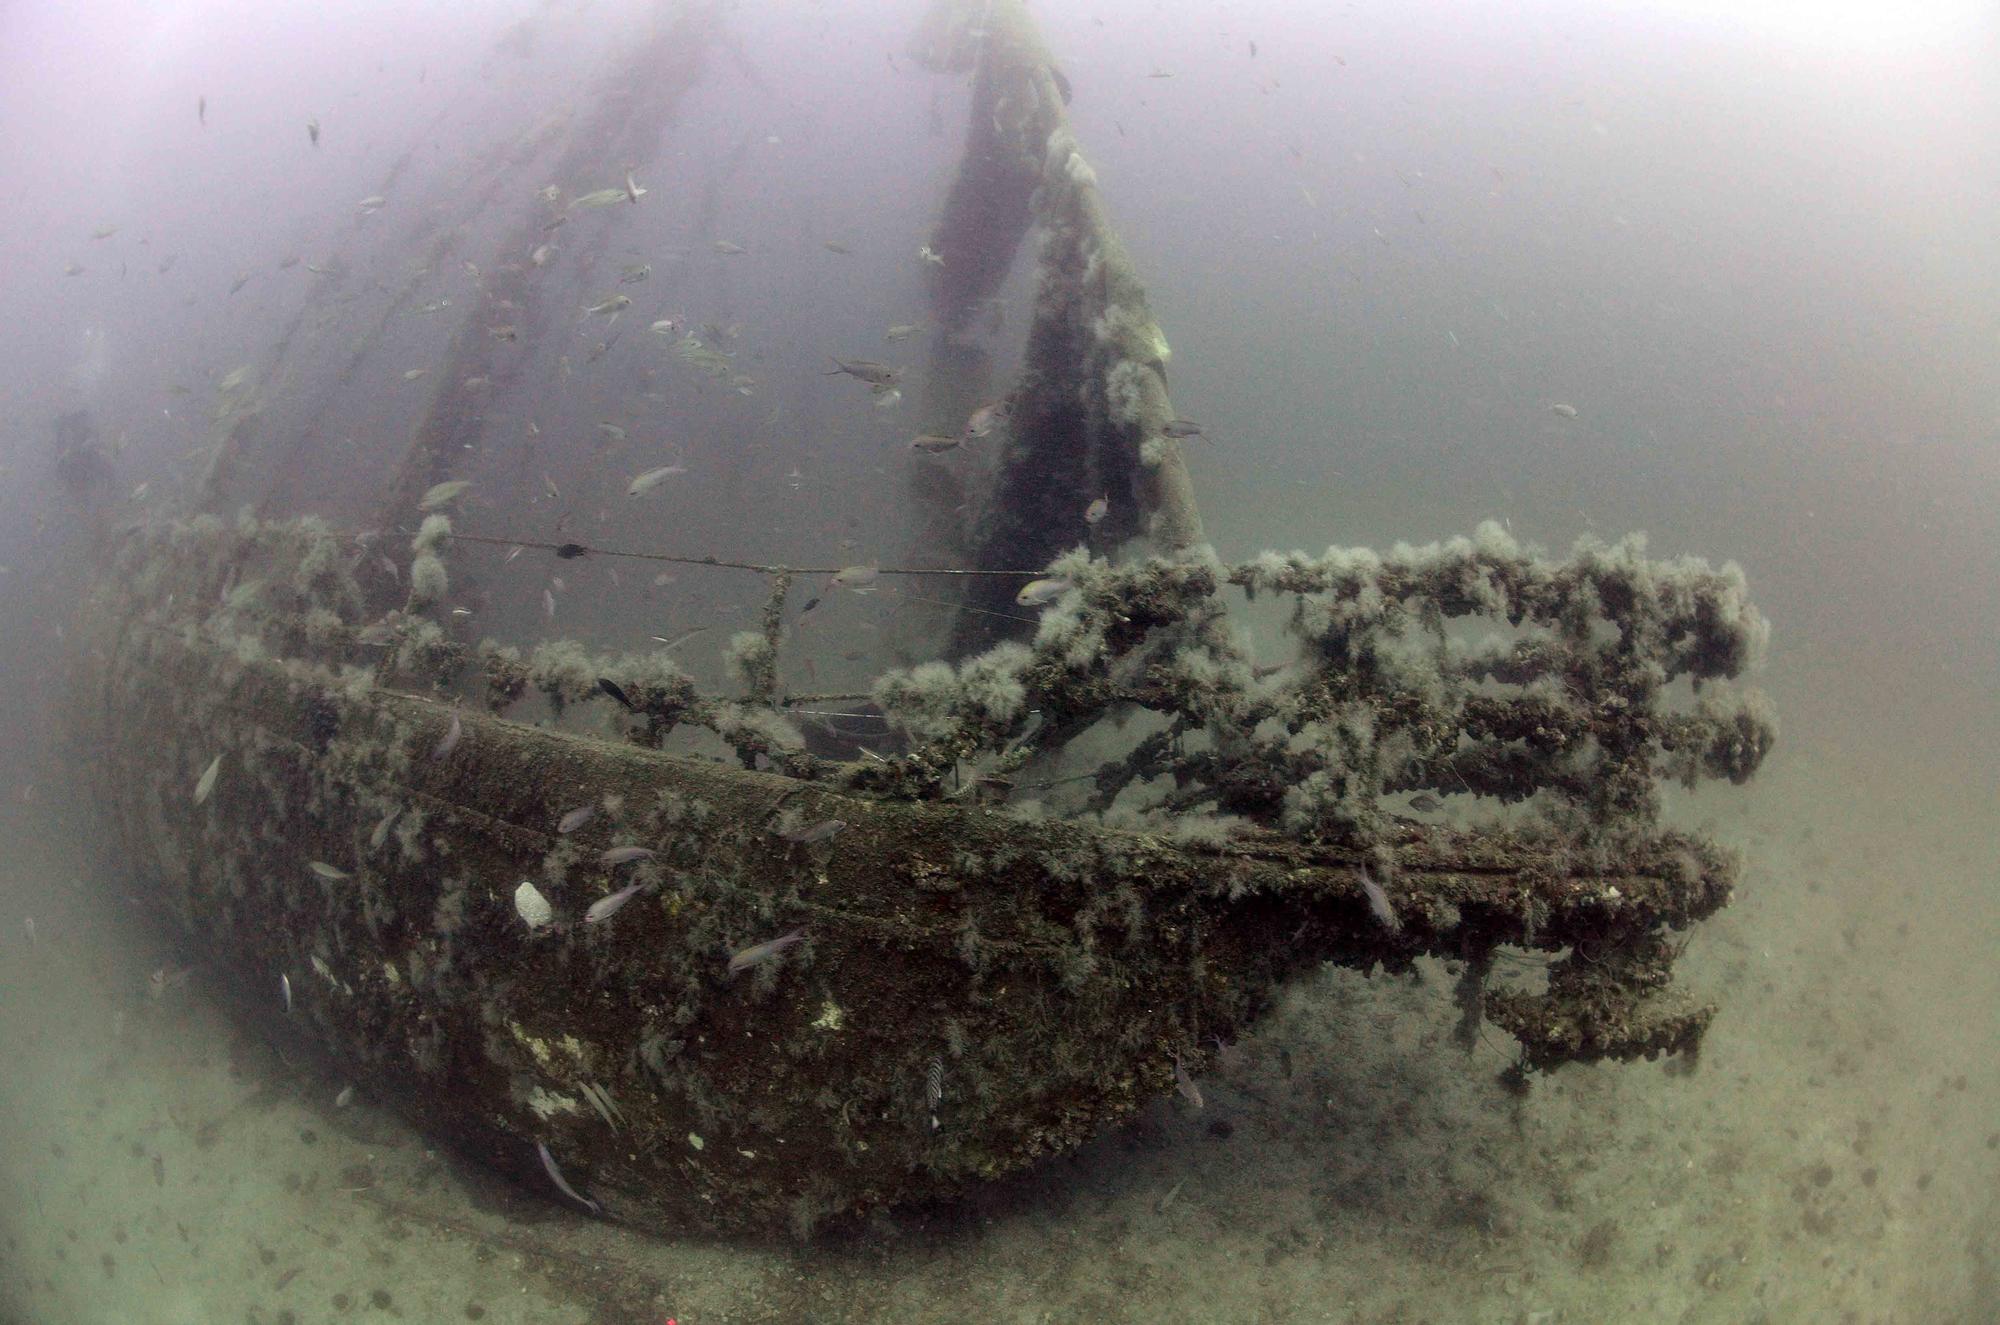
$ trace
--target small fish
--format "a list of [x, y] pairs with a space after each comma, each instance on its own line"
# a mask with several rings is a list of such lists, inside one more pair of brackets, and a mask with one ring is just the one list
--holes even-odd
[[401, 376], [403, 381], [410, 382], [420, 379], [428, 373], [428, 368], [415, 368], [404, 371]]
[[643, 282], [649, 278], [652, 273], [652, 267], [648, 264], [633, 264], [622, 268], [618, 279], [621, 284], [630, 284]]
[[370, 840], [370, 850], [379, 849], [383, 846], [394, 823], [402, 812], [402, 808], [398, 807], [388, 812], [378, 823], [371, 833]]
[[232, 296], [237, 293], [252, 279], [253, 273], [245, 272], [240, 274], [232, 281], [228, 293]]
[[624, 188], [627, 199], [632, 203], [636, 204], [640, 197], [644, 196], [650, 191], [637, 183], [633, 171], [628, 169], [625, 174]]
[[686, 467], [678, 465], [667, 465], [647, 471], [633, 478], [628, 486], [628, 496], [638, 497], [658, 486], [670, 478], [686, 473]]
[[100, 227], [92, 232], [91, 236], [92, 240], [102, 240], [110, 238], [117, 233], [119, 227], [113, 225]]
[[653, 849], [634, 845], [611, 847], [598, 856], [599, 865], [608, 868], [614, 868], [624, 864], [653, 859], [657, 854]]
[[1549, 412], [1565, 419], [1573, 419], [1578, 417], [1579, 410], [1573, 405], [1565, 403], [1554, 403], [1549, 406]]
[[1443, 809], [1443, 803], [1435, 796], [1426, 792], [1412, 796], [1409, 804], [1412, 809], [1422, 813], [1431, 813]]
[[917, 334], [922, 328], [917, 324], [899, 324], [890, 326], [885, 333], [885, 341], [892, 343], [903, 341]]
[[335, 1108], [344, 1109], [351, 1104], [355, 1096], [356, 1088], [351, 1083], [344, 1086], [335, 1096], [333, 1102]]
[[1205, 1105], [1200, 1089], [1186, 1070], [1179, 1055], [1177, 1053], [1174, 1057], [1174, 1074], [1176, 1089], [1190, 1104], [1195, 1110], [1201, 1110]]
[[281, 973], [281, 991], [286, 1014], [291, 1015], [294, 1006], [292, 990], [287, 973]]
[[844, 374], [852, 376], [873, 386], [891, 387], [900, 379], [900, 370], [888, 365], [868, 360], [843, 360], [837, 357], [831, 359], [837, 366], [834, 372], [824, 375], [837, 375]]
[[912, 449], [925, 454], [940, 454], [957, 448], [964, 442], [962, 437], [925, 434], [915, 437], [910, 444]]
[[205, 128], [206, 118], [206, 99], [204, 94], [198, 97], [197, 113], [198, 111], [198, 121], [201, 127]]
[[488, 335], [498, 341], [513, 342], [518, 339], [518, 327], [512, 323], [487, 327]]
[[628, 435], [627, 431], [624, 427], [608, 422], [601, 422], [596, 425], [598, 431], [614, 441], [621, 442], [626, 440]]
[[729, 960], [727, 970], [730, 975], [770, 961], [792, 946], [805, 940], [804, 930], [800, 929], [738, 951]]
[[675, 320], [670, 318], [663, 318], [650, 323], [649, 331], [664, 336], [672, 336], [678, 334], [681, 325]]
[[1068, 579], [1057, 577], [1032, 580], [1018, 592], [1015, 598], [1017, 604], [1024, 607], [1039, 607], [1054, 601], [1073, 587]]
[[610, 678], [599, 676], [596, 682], [600, 691], [613, 699], [622, 707], [630, 711], [635, 710], [635, 705], [621, 686]]
[[572, 1200], [585, 1207], [594, 1215], [602, 1215], [601, 1207], [595, 1202], [579, 1194], [564, 1178], [546, 1144], [538, 1141], [537, 1148], [541, 1162], [547, 1174], [557, 1189]]
[[530, 256], [531, 265], [537, 268], [544, 266], [552, 257], [555, 250], [554, 246], [546, 243], [538, 246], [534, 249]]
[[428, 489], [418, 504], [419, 510], [427, 512], [435, 510], [450, 503], [469, 489], [472, 485], [472, 481], [460, 479], [441, 482]]
[[714, 251], [721, 255], [744, 255], [748, 253], [747, 249], [742, 246], [726, 240], [719, 240], [714, 242], [713, 247]]
[[463, 729], [459, 715], [454, 713], [451, 718], [449, 729], [434, 747], [431, 756], [433, 760], [441, 760], [446, 758], [456, 749], [463, 737]]
[[207, 766], [199, 778], [194, 789], [193, 802], [197, 807], [204, 804], [214, 790], [219, 774], [222, 758], [219, 753]]
[[833, 240], [822, 241], [822, 247], [831, 252], [842, 255], [851, 255], [852, 251], [847, 245]]
[[594, 804], [587, 804], [565, 813], [558, 822], [557, 831], [558, 835], [567, 835], [587, 825], [596, 815], [598, 807]]
[[1202, 426], [1191, 420], [1175, 418], [1163, 425], [1161, 431], [1166, 437], [1178, 439], [1204, 435]]
[[537, 196], [545, 202], [554, 203], [560, 200], [561, 192], [560, 187], [552, 183], [539, 190]]
[[772, 829], [775, 835], [790, 843], [802, 845], [816, 844], [830, 839], [843, 831], [849, 825], [841, 819], [829, 819], [793, 829]]
[[380, 195], [373, 195], [361, 200], [356, 205], [358, 211], [365, 215], [372, 214], [386, 206], [387, 199]]
[[348, 879], [352, 877], [350, 873], [323, 861], [315, 860], [309, 862], [308, 867], [314, 875], [324, 880], [331, 881], [339, 881]]
[[523, 880], [517, 887], [514, 894], [515, 909], [530, 931], [536, 931], [550, 923], [553, 915], [552, 907], [531, 881]]
[[889, 409], [899, 404], [903, 396], [899, 389], [891, 387], [870, 388], [875, 397], [875, 408], [880, 409]]
[[607, 919], [625, 906], [636, 895], [652, 885], [643, 882], [629, 885], [594, 902], [587, 910], [585, 916], [586, 923], [595, 923]]
[[83, 266], [76, 262], [72, 261], [65, 265], [64, 273], [66, 276], [73, 277], [81, 274], [86, 270]]
[[920, 247], [917, 255], [920, 261], [927, 264], [941, 267], [945, 263], [942, 255], [927, 244]]
[[552, 619], [556, 613], [556, 603], [553, 593], [547, 589], [543, 590], [543, 603], [546, 615]]
[[1102, 522], [1107, 516], [1109, 507], [1107, 495], [1101, 495], [1087, 506], [1083, 516], [1085, 523], [1093, 527]]
[[1356, 868], [1357, 877], [1372, 914], [1383, 927], [1393, 933], [1401, 930], [1401, 922], [1393, 909], [1383, 888], [1369, 874], [1364, 866]]
[[879, 578], [880, 572], [877, 567], [856, 565], [844, 568], [833, 575], [829, 582], [829, 587], [849, 590], [856, 592], [869, 592]]
[[631, 306], [631, 298], [622, 294], [615, 294], [594, 305], [586, 306], [585, 313], [599, 315], [616, 314]]
[[24, 930], [32, 946], [39, 946], [38, 933], [35, 920], [32, 916], [26, 916], [24, 920]]
[[308, 120], [306, 127], [311, 145], [316, 148], [320, 140], [321, 128], [318, 121], [315, 117]]
[[603, 207], [623, 201], [628, 201], [628, 193], [624, 188], [614, 187], [595, 190], [575, 198], [569, 205], [570, 209]]
[[964, 428], [964, 435], [968, 438], [978, 438], [987, 436], [998, 422], [1007, 417], [1009, 405], [1004, 401], [994, 401], [980, 406], [970, 415]]

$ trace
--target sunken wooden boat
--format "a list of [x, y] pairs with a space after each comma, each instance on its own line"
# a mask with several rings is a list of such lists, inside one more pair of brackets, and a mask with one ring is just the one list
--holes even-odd
[[[309, 1040], [432, 1137], [607, 1217], [668, 1231], [804, 1230], [1021, 1172], [1199, 1076], [1216, 1049], [1249, 1030], [1288, 978], [1326, 963], [1395, 972], [1429, 956], [1452, 963], [1466, 1036], [1488, 1019], [1520, 1040], [1522, 1069], [1695, 1051], [1713, 1010], [1672, 986], [1675, 934], [1727, 903], [1734, 867], [1711, 843], [1659, 825], [1660, 783], [1751, 776], [1775, 730], [1759, 696], [1729, 685], [1754, 665], [1766, 631], [1734, 568], [1649, 560], [1636, 540], [1547, 559], [1493, 527], [1438, 545], [1221, 561], [1204, 546], [1166, 395], [1166, 347], [1062, 117], [1063, 91], [1021, 8], [997, 2], [977, 27], [944, 5], [923, 39], [936, 66], [974, 72], [973, 140], [937, 231], [940, 250], [983, 258], [945, 269], [931, 290], [940, 330], [925, 387], [953, 414], [981, 398], [980, 368], [950, 336], [996, 289], [1031, 219], [1044, 230], [1037, 305], [1000, 461], [969, 525], [922, 536], [935, 560], [881, 571], [955, 585], [966, 606], [930, 663], [885, 671], [865, 698], [888, 734], [870, 741], [817, 730], [779, 678], [800, 577], [838, 571], [529, 540], [456, 528], [448, 485], [478, 415], [456, 383], [510, 371], [480, 309], [469, 314], [377, 524], [401, 534], [360, 539], [313, 515], [189, 514], [112, 534], [100, 586], [80, 611], [79, 705], [91, 775], [119, 866], [277, 1033]], [[763, 617], [729, 642], [729, 688], [705, 687], [667, 655], [471, 637], [447, 609], [455, 581], [487, 578], [508, 553], [559, 562], [637, 556], [763, 579]], [[257, 437], [247, 413], [224, 411], [202, 504], [221, 508]], [[1260, 665], [1231, 604], [1275, 595], [1292, 604], [1285, 657]], [[1105, 492], [1115, 514], [1088, 547], [1067, 551], [1077, 495]], [[936, 521], [965, 502], [916, 455], [912, 493]], [[683, 59], [715, 12], [691, 6], [650, 59]], [[1538, 981], [1493, 979], [1503, 949], [1549, 957]], [[1014, 602], [1032, 575], [1029, 624], [976, 608]]]

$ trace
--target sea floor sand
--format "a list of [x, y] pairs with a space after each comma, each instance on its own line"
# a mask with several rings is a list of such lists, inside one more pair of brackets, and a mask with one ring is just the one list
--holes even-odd
[[1738, 903], [1696, 933], [1681, 969], [1724, 1009], [1694, 1070], [1660, 1063], [1564, 1069], [1519, 1097], [1496, 1080], [1512, 1052], [1490, 1027], [1470, 1056], [1451, 1042], [1450, 980], [1440, 967], [1395, 980], [1331, 971], [1294, 989], [1276, 1016], [1203, 1081], [1204, 1109], [1168, 1098], [1075, 1156], [950, 1209], [900, 1213], [826, 1246], [677, 1241], [611, 1227], [450, 1160], [364, 1096], [338, 1108], [339, 1076], [283, 1055], [232, 1021], [199, 962], [183, 984], [151, 997], [148, 974], [179, 959], [122, 898], [90, 891], [45, 839], [0, 867], [0, 1323], [413, 1321], [762, 1323], [907, 1322], [1209, 1322], [1984, 1321], [2000, 1296], [2000, 976], [1992, 959], [2000, 916], [1992, 807], [1961, 791], [1878, 785], [1831, 749], [1775, 759], [1754, 787], [1682, 806], [1747, 857]]

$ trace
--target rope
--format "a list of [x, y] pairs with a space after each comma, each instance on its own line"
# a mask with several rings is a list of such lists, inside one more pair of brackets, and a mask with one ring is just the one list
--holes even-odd
[[[708, 556], [700, 557], [597, 547], [572, 542], [558, 543], [454, 533], [446, 535], [451, 541], [494, 546], [528, 548], [552, 552], [565, 559], [593, 556], [619, 557], [697, 566], [745, 570], [767, 575], [791, 575], [838, 574], [853, 567], [819, 566], [800, 566], [743, 562]], [[1000, 570], [872, 567], [881, 575], [1037, 578], [1044, 573], [1039, 570]]]

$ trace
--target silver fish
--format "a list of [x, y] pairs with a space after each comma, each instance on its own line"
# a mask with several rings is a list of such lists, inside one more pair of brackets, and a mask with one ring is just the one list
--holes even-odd
[[565, 813], [558, 822], [557, 831], [559, 835], [566, 835], [583, 827], [595, 817], [598, 807], [594, 804], [587, 804]]
[[652, 849], [634, 845], [611, 847], [599, 855], [599, 864], [606, 867], [614, 867], [625, 864], [654, 858], [657, 853]]
[[387, 202], [386, 198], [380, 195], [373, 195], [358, 201], [356, 209], [364, 214], [371, 214], [385, 206]]
[[564, 1178], [546, 1144], [538, 1141], [537, 1148], [541, 1162], [547, 1174], [555, 1186], [566, 1196], [586, 1208], [594, 1215], [602, 1215], [601, 1207], [595, 1202], [579, 1194]]
[[597, 900], [586, 910], [585, 921], [589, 923], [599, 922], [608, 918], [624, 907], [637, 894], [651, 885], [645, 883], [635, 883]]
[[629, 284], [642, 282], [648, 279], [652, 273], [652, 267], [648, 264], [633, 264], [622, 268], [618, 279], [620, 283]]
[[1549, 411], [1557, 416], [1568, 419], [1573, 419], [1577, 417], [1579, 412], [1576, 406], [1565, 403], [1556, 403], [1549, 406]]
[[1102, 495], [1087, 506], [1083, 518], [1087, 525], [1094, 527], [1105, 519], [1108, 513], [1108, 496]]
[[317, 877], [329, 881], [338, 881], [347, 879], [352, 877], [350, 873], [325, 862], [315, 860], [308, 863], [308, 867]]
[[1201, 425], [1190, 420], [1175, 418], [1163, 425], [1161, 431], [1166, 437], [1179, 439], [1204, 435]]
[[631, 306], [631, 298], [622, 294], [615, 294], [594, 305], [587, 306], [585, 312], [591, 314], [616, 314]]
[[624, 190], [629, 201], [636, 204], [640, 197], [644, 196], [650, 191], [637, 183], [633, 171], [628, 169], [625, 173]]
[[638, 497], [658, 486], [670, 478], [687, 473], [686, 467], [678, 465], [666, 465], [647, 471], [634, 477], [628, 485], [628, 496]]
[[601, 207], [624, 201], [636, 201], [636, 198], [629, 198], [626, 188], [603, 188], [579, 196], [569, 204], [570, 208], [590, 208]]
[[861, 592], [868, 592], [880, 576], [879, 568], [871, 566], [849, 566], [837, 572], [829, 582], [829, 587]]
[[1007, 417], [1009, 407], [1006, 401], [995, 401], [979, 406], [969, 417], [963, 431], [968, 438], [977, 438], [987, 436], [996, 424]]
[[789, 843], [807, 845], [826, 841], [843, 831], [849, 825], [841, 819], [829, 819], [794, 829], [773, 829], [774, 834]]
[[200, 776], [194, 789], [193, 802], [196, 806], [202, 805], [212, 793], [218, 779], [222, 758], [219, 753], [205, 769]]
[[1203, 1097], [1198, 1086], [1187, 1072], [1179, 1055], [1176, 1053], [1174, 1060], [1174, 1077], [1177, 1091], [1198, 1111], [1204, 1107]]
[[912, 449], [925, 454], [938, 454], [955, 449], [962, 444], [963, 437], [935, 435], [927, 435], [916, 436], [910, 444]]
[[288, 974], [281, 972], [281, 991], [286, 1012], [288, 1016], [293, 1010], [293, 996]]
[[1054, 601], [1073, 587], [1068, 579], [1057, 577], [1032, 580], [1017, 593], [1015, 600], [1018, 605], [1025, 607], [1039, 607]]
[[732, 974], [770, 961], [792, 946], [803, 941], [805, 936], [801, 929], [738, 951], [730, 958], [727, 969]]
[[447, 757], [458, 747], [463, 735], [462, 723], [458, 715], [453, 713], [448, 731], [438, 742], [432, 752], [432, 759], [441, 760]]
[[1418, 794], [1412, 797], [1409, 803], [1412, 809], [1421, 813], [1431, 813], [1443, 808], [1442, 802], [1435, 796], [1427, 792]]
[[1393, 933], [1401, 930], [1401, 922], [1391, 905], [1384, 889], [1369, 874], [1366, 867], [1357, 867], [1357, 878], [1373, 915], [1383, 927]]
[[355, 1087], [351, 1083], [344, 1086], [334, 1097], [333, 1103], [335, 1108], [347, 1108], [352, 1102], [355, 1095]]
[[441, 482], [429, 488], [419, 502], [419, 510], [429, 512], [448, 504], [469, 489], [472, 485], [472, 481], [460, 479]]
[[901, 370], [879, 362], [864, 360], [843, 360], [837, 357], [831, 359], [837, 366], [835, 371], [826, 375], [847, 374], [873, 386], [886, 388], [895, 385], [900, 379]]

